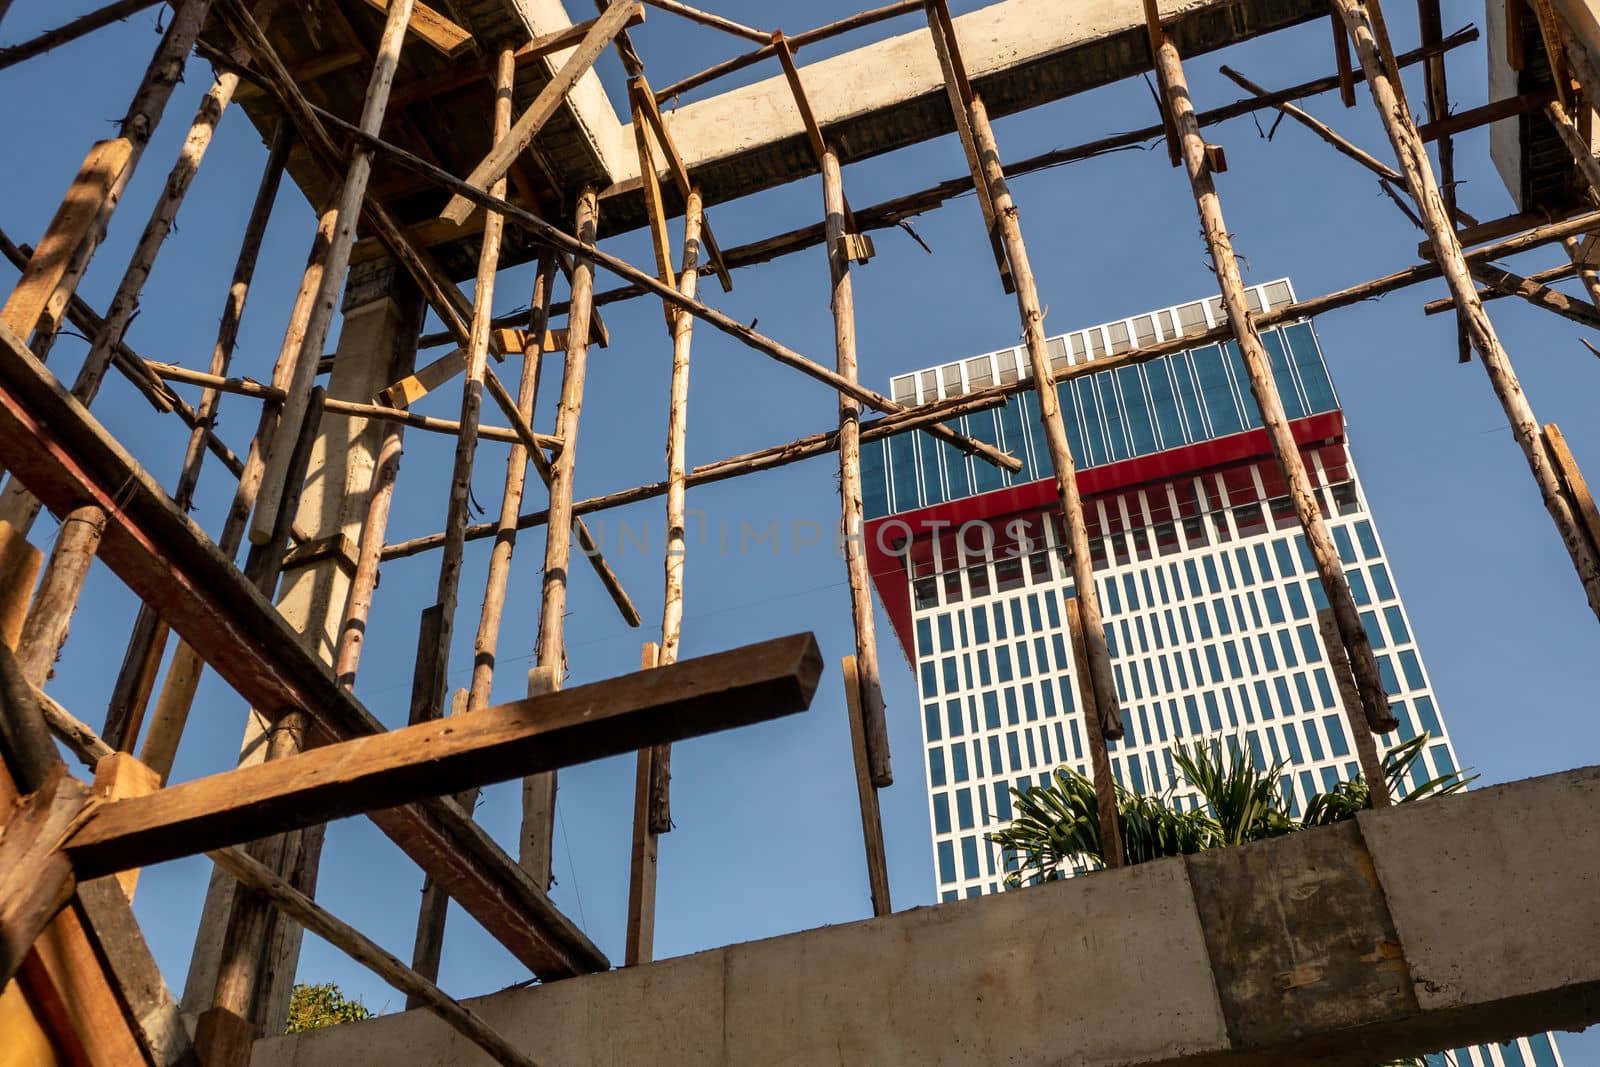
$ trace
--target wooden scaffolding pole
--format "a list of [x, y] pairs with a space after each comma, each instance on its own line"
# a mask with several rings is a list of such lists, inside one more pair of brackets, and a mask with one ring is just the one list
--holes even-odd
[[[566, 670], [565, 625], [569, 572], [576, 445], [586, 377], [594, 275], [592, 252], [598, 221], [598, 199], [596, 189], [589, 187], [580, 192], [575, 209], [575, 227], [580, 246], [575, 258], [572, 277], [567, 343], [555, 431], [564, 446], [552, 465], [549, 487], [549, 508], [536, 655], [536, 666], [550, 670], [553, 683], [559, 688]], [[522, 839], [525, 846], [525, 865], [541, 889], [551, 884], [551, 855], [556, 797], [556, 774], [552, 771], [532, 776], [524, 781]]]
[[431, 980], [409, 968], [358, 931], [333, 916], [245, 850], [233, 848], [208, 853], [216, 863], [271, 906], [342, 951], [395, 988], [407, 994], [408, 1004], [413, 999], [439, 1016], [446, 1023], [506, 1067], [535, 1067], [535, 1063], [468, 1008], [448, 996]]
[[[374, 152], [359, 146], [352, 152], [339, 194], [336, 227], [331, 240], [320, 291], [303, 325], [294, 321], [284, 343], [297, 349], [284, 403], [271, 436], [262, 476], [263, 492], [258, 495], [249, 530], [251, 542], [265, 543], [274, 525], [292, 444], [302, 421], [345, 277], [372, 170]], [[390, 4], [363, 104], [358, 129], [375, 136], [380, 133], [413, 6], [413, 0], [394, 0]]]
[[1170, 36], [1162, 30], [1157, 55], [1157, 76], [1179, 129], [1184, 164], [1221, 291], [1230, 329], [1235, 336], [1273, 453], [1286, 482], [1322, 586], [1334, 614], [1361, 691], [1363, 711], [1372, 729], [1384, 733], [1396, 727], [1370, 641], [1361, 622], [1351, 590], [1272, 374], [1271, 363], [1246, 300], [1244, 287], [1213, 179], [1213, 158], [1201, 133], [1178, 52]]
[[[164, 778], [169, 774], [205, 665], [204, 660], [188, 642], [179, 642], [156, 700], [148, 733], [140, 750], [140, 760]], [[236, 555], [262, 487], [263, 460], [262, 452], [270, 421], [276, 418], [275, 410], [264, 409], [250, 448], [240, 480], [217, 544], [221, 553], [231, 559]], [[322, 212], [290, 317], [290, 333], [310, 314], [326, 272], [327, 258], [338, 216], [335, 209]], [[286, 386], [299, 350], [287, 336], [273, 369], [272, 384], [276, 387]]]
[[50, 557], [42, 575], [17, 646], [17, 659], [24, 678], [34, 686], [43, 687], [67, 638], [68, 630], [107, 521], [106, 513], [96, 505], [86, 505], [67, 514], [62, 519]]
[[[470, 516], [470, 498], [477, 444], [477, 430], [481, 414], [483, 382], [487, 366], [494, 298], [504, 226], [503, 216], [491, 210], [487, 216], [482, 234], [462, 393], [460, 427], [452, 470], [446, 520], [447, 540], [441, 561], [435, 600], [439, 612], [437, 634], [430, 635], [433, 648], [418, 650], [434, 660], [426, 675], [435, 689], [427, 695], [429, 718], [442, 715], [465, 543], [463, 533]], [[412, 968], [430, 980], [437, 980], [449, 898], [433, 880], [425, 877], [413, 950]], [[510, 130], [515, 67], [512, 49], [505, 48], [500, 51], [492, 113], [492, 141], [498, 146]], [[507, 184], [502, 176], [490, 187], [494, 196], [504, 197]], [[537, 352], [523, 357], [536, 365], [543, 355]], [[410, 1009], [423, 1005], [415, 996], [407, 999]], [[474, 808], [471, 802], [462, 805], [469, 814]]]
[[1537, 487], [1574, 564], [1592, 610], [1600, 617], [1600, 561], [1586, 539], [1569, 500], [1563, 491], [1538, 422], [1478, 294], [1459, 241], [1449, 220], [1426, 150], [1383, 65], [1372, 17], [1378, 6], [1376, 0], [1361, 5], [1352, 0], [1331, 0], [1341, 15], [1354, 42], [1376, 110], [1385, 127], [1433, 246], [1434, 257], [1467, 324], [1468, 333], [1507, 417], [1511, 430], [1526, 458]]
[[[71, 20], [20, 44], [0, 48], [0, 69], [4, 69], [47, 52], [85, 36], [114, 22], [122, 21], [165, 0], [117, 0], [112, 3]], [[0, 5], [0, 17], [2, 17], [11, 0], [5, 0]]]
[[1089, 667], [1080, 599], [1075, 595], [1065, 600], [1066, 616], [1083, 717], [1100, 827], [1101, 855], [1107, 867], [1116, 868], [1124, 865], [1125, 860], [1115, 779], [1112, 774], [1105, 734], [1102, 728], [1103, 718], [1094, 704], [1095, 696], [1092, 685], [1087, 684]]
[[968, 113], [1016, 286], [1016, 294], [1035, 389], [1052, 464], [1059, 506], [1070, 551], [1070, 564], [1083, 616], [1089, 678], [1106, 737], [1119, 738], [1123, 731], [1109, 651], [1103, 628], [1080, 490], [1047, 349], [1043, 323], [1043, 310], [1020, 229], [1019, 214], [1001, 168], [999, 152], [982, 98], [973, 95]]
[[[104, 322], [75, 378], [72, 393], [87, 406], [95, 399], [118, 346], [123, 343], [127, 329], [140, 309], [140, 296], [215, 133], [216, 128], [240, 80], [236, 74], [222, 73], [201, 101], [189, 131], [107, 311]], [[13, 478], [0, 495], [0, 518], [25, 534], [29, 532], [39, 511], [40, 503]]]
[[[838, 397], [841, 525], [855, 639], [855, 679], [859, 689], [854, 698], [862, 713], [871, 784], [877, 789], [893, 784], [886, 717], [879, 667], [870, 575], [866, 554], [860, 463], [860, 403], [842, 392]], [[850, 270], [851, 254], [846, 242], [846, 211], [841, 169], [836, 148], [830, 144], [825, 145], [821, 161], [831, 289], [830, 305], [833, 317], [838, 374], [851, 381], [858, 380], [853, 292]]]
[[[183, 0], [175, 8], [172, 19], [120, 125], [118, 138], [101, 144], [120, 145], [121, 162], [95, 202], [89, 205], [93, 220], [64, 258], [54, 264], [58, 269], [48, 295], [28, 329], [38, 328], [33, 350], [41, 359], [51, 346], [78, 285], [109, 226], [110, 221], [184, 71], [187, 57], [199, 34], [212, 0]], [[32, 263], [17, 291], [27, 290], [30, 276], [38, 278]], [[89, 154], [93, 158], [103, 147], [98, 144]]]
[[842, 662], [842, 678], [860, 812], [870, 900], [874, 916], [884, 916], [893, 911], [878, 793], [870, 777], [870, 762], [866, 737], [866, 725], [860, 700], [861, 684], [857, 673], [855, 656], [845, 656]]
[[[667, 473], [663, 609], [660, 645], [645, 644], [640, 668], [644, 670], [677, 662], [681, 645], [686, 566], [687, 412], [693, 317], [664, 304], [673, 344], [666, 450]], [[672, 831], [670, 804], [671, 745], [664, 744], [641, 749], [637, 752], [624, 965], [633, 966], [653, 960], [659, 835]], [[683, 251], [676, 283], [679, 291], [692, 299], [696, 294], [704, 218], [703, 201], [698, 187], [692, 187], [685, 202]], [[640, 136], [641, 169], [653, 170], [654, 162], [647, 137]], [[662, 275], [670, 276], [673, 268], [667, 263]], [[664, 237], [665, 219], [658, 224]]]

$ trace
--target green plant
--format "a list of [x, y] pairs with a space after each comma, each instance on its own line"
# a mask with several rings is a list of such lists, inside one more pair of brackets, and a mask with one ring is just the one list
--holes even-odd
[[[1359, 777], [1311, 797], [1299, 819], [1293, 816], [1286, 800], [1284, 763], [1265, 770], [1256, 767], [1235, 739], [1225, 745], [1214, 741], [1172, 751], [1180, 781], [1159, 796], [1146, 796], [1115, 786], [1126, 865], [1269, 838], [1347, 820], [1368, 806], [1369, 786]], [[1008, 855], [1007, 887], [1035, 884], [1104, 867], [1097, 802], [1093, 782], [1075, 770], [1063, 766], [1054, 772], [1049, 785], [1013, 791], [1014, 818], [1009, 827], [988, 836]], [[1384, 758], [1385, 788], [1401, 803], [1457, 792], [1476, 779], [1459, 771], [1421, 783], [1401, 796], [1402, 788], [1431, 736], [1425, 733], [1390, 750]], [[1185, 811], [1177, 799], [1180, 784], [1199, 795], [1200, 806]]]
[[292, 988], [286, 1032], [292, 1034], [336, 1024], [363, 1020], [371, 1017], [373, 1013], [358, 1000], [346, 998], [335, 983], [316, 984], [297, 984]]

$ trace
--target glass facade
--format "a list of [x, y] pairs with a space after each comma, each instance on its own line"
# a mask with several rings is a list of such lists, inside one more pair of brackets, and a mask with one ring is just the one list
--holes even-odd
[[[1161, 794], [1176, 782], [1171, 749], [1203, 739], [1237, 743], [1261, 769], [1286, 764], [1285, 798], [1292, 809], [1360, 772], [1316, 618], [1326, 602], [1280, 473], [1264, 448], [1218, 452], [1208, 466], [1101, 492], [1085, 500], [1087, 531], [1126, 735], [1108, 745], [1114, 777], [1130, 790]], [[936, 890], [943, 902], [1002, 890], [1009, 860], [988, 838], [1012, 819], [1011, 789], [1044, 784], [1059, 765], [1090, 772], [1063, 604], [1075, 594], [1058, 521], [1048, 505], [988, 514], [958, 526], [935, 522], [913, 531], [897, 573], [879, 579], [910, 584], [908, 647], [918, 682]], [[1072, 379], [1058, 387], [1075, 455], [1084, 469], [1239, 433], [1260, 424], [1234, 348], [1214, 345]], [[1378, 740], [1382, 750], [1426, 731], [1431, 737], [1407, 787], [1460, 768], [1393, 574], [1343, 438], [1303, 444], [1303, 455], [1375, 652], [1399, 727]], [[1051, 476], [1031, 394], [1012, 395], [1006, 407], [963, 420], [965, 432], [1008, 448], [1026, 464], [1015, 478], [916, 432], [863, 448], [869, 514], [878, 518]], [[1293, 419], [1338, 409], [1338, 402], [1310, 324], [1302, 321], [1264, 334], [1279, 387]], [[1018, 376], [1021, 360], [1013, 351], [895, 379], [895, 397], [906, 403], [928, 402]], [[1456, 1067], [1548, 1067], [1562, 1062], [1551, 1037], [1438, 1054], [1427, 1062]], [[1204, 328], [1216, 310], [1199, 302], [1126, 321], [1128, 344], [1144, 343], [1140, 329]], [[1089, 359], [1112, 354], [1124, 333], [1105, 326], [1063, 339], [1069, 358], [1084, 336]], [[1292, 298], [1285, 282], [1257, 288], [1260, 302]], [[1178, 792], [1177, 803], [1198, 806], [1198, 797]]]

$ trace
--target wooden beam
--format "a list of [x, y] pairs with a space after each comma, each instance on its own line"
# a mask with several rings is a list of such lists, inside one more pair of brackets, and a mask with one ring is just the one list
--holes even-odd
[[[642, 15], [642, 6], [634, 0], [613, 0], [605, 13], [600, 16], [554, 78], [542, 87], [534, 101], [513, 126], [508, 136], [496, 145], [465, 179], [466, 184], [481, 191], [505, 175], [513, 163], [529, 146], [579, 80], [630, 21]], [[472, 202], [458, 192], [447, 204], [440, 217], [459, 225], [475, 210]]]
[[[377, 733], [383, 726], [349, 694], [335, 685], [327, 667], [302, 648], [294, 631], [152, 479], [30, 353], [12, 333], [0, 326], [0, 461], [54, 512], [62, 515], [89, 499], [107, 510], [110, 519], [97, 557], [166, 620], [243, 698], [258, 708], [309, 708], [321, 740]], [[525, 877], [484, 832], [447, 801], [430, 801], [373, 813], [373, 820], [423, 867], [435, 871], [456, 899], [535, 973], [571, 975], [605, 968], [605, 958]]]
[[[446, 57], [456, 58], [472, 46], [473, 40], [471, 33], [424, 3], [415, 2], [409, 17], [408, 30]], [[379, 11], [388, 13], [392, 0], [366, 0], [369, 6]]]
[[[638, 77], [629, 78], [628, 87], [631, 104], [632, 120], [653, 254], [655, 259], [657, 277], [668, 286], [677, 287], [665, 210], [650, 130], [644, 118], [642, 97], [648, 97], [648, 91]], [[669, 305], [662, 304], [669, 335], [680, 312]]]
[[[813, 156], [820, 170], [827, 150], [827, 146], [794, 61], [791, 49], [781, 33], [775, 31], [771, 38], [808, 137]], [[852, 235], [859, 234], [859, 229], [846, 199], [843, 209], [846, 231]], [[862, 254], [858, 261], [865, 264], [870, 256], [870, 247], [862, 244], [858, 249]]]
[[1432, 142], [1468, 131], [1508, 118], [1535, 111], [1558, 98], [1554, 86], [1547, 86], [1518, 96], [1495, 101], [1418, 126], [1418, 132], [1424, 142]]
[[[637, 751], [630, 856], [630, 871], [625, 936], [624, 966], [635, 966], [653, 962], [659, 836], [651, 821], [652, 788], [656, 778], [654, 764], [655, 746], [645, 746]], [[660, 647], [654, 643], [644, 643], [641, 655], [641, 672], [653, 669], [658, 665]]]
[[1491, 264], [1471, 263], [1468, 267], [1473, 277], [1491, 289], [1521, 298], [1536, 306], [1542, 307], [1570, 320], [1593, 329], [1600, 329], [1600, 312], [1588, 303], [1577, 301], [1554, 289]]
[[633, 751], [646, 745], [681, 740], [765, 721], [807, 709], [822, 670], [820, 652], [812, 635], [800, 634], [481, 710], [472, 714], [353, 739], [169, 787], [151, 795], [102, 804], [63, 845], [80, 877], [91, 877], [210, 850], [333, 819]]

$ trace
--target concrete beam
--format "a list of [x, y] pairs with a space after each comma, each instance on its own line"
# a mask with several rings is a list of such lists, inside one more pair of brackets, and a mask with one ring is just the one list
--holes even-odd
[[[1269, 1067], [1288, 1062], [1365, 1067], [1391, 1058], [1600, 1022], [1600, 830], [1592, 816], [1600, 802], [1600, 768], [1591, 768], [1362, 815], [1359, 821], [1274, 841], [1116, 871], [480, 998], [472, 1008], [539, 1062], [570, 1064], [659, 1063], [1073, 1064], [1088, 1067]], [[406, 1062], [410, 1067], [488, 1062], [430, 1014], [412, 1012], [256, 1043], [252, 1067]]]
[[[971, 80], [994, 117], [1019, 112], [1152, 69], [1142, 8], [1131, 0], [1003, 0], [953, 20]], [[848, 163], [953, 132], [954, 127], [935, 50], [925, 24], [915, 14], [898, 25], [913, 24], [917, 29], [799, 68], [818, 121]], [[731, 199], [818, 173], [792, 95], [782, 74], [668, 111], [667, 126], [710, 204]], [[1197, 55], [1315, 18], [1326, 18], [1327, 6], [1318, 0], [1160, 0], [1163, 19], [1184, 55]], [[613, 185], [601, 203], [602, 230], [612, 233], [644, 224], [636, 156], [623, 154], [612, 161]]]

